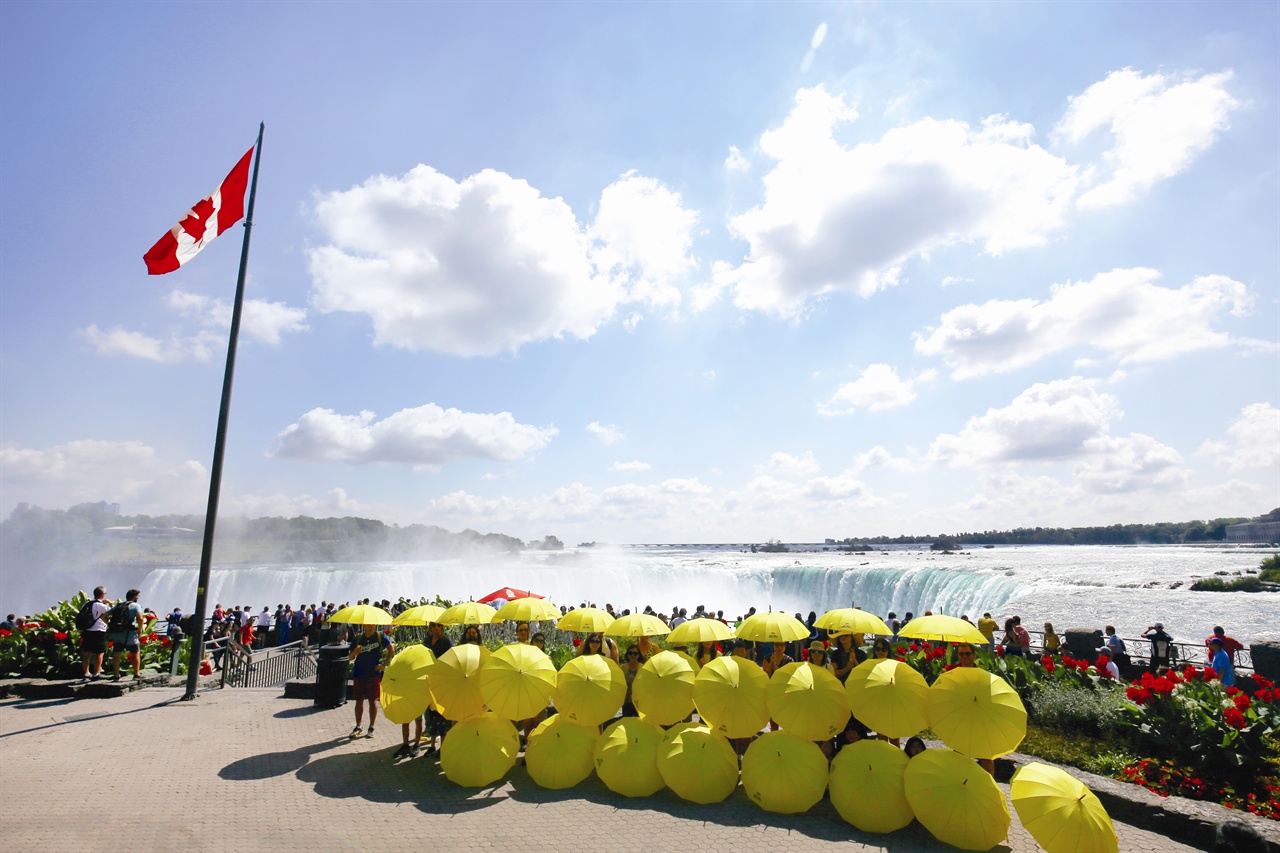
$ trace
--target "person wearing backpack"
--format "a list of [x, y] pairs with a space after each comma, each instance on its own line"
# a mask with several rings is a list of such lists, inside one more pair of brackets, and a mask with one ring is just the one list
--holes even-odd
[[104, 617], [111, 610], [111, 602], [105, 598], [105, 586], [96, 586], [93, 592], [93, 599], [84, 604], [76, 617], [76, 626], [81, 632], [81, 652], [84, 682], [99, 679], [104, 655], [107, 647], [107, 624]]
[[127, 652], [132, 662], [135, 680], [140, 677], [140, 656], [139, 652], [140, 638], [145, 629], [143, 610], [138, 603], [139, 589], [129, 589], [124, 601], [118, 603], [111, 609], [107, 624], [108, 640], [114, 644], [112, 681], [120, 681], [120, 660]]

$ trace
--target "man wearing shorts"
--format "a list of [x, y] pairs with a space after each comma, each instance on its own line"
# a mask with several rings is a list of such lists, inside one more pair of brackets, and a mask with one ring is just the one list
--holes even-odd
[[135, 680], [140, 677], [140, 637], [145, 631], [143, 610], [138, 603], [139, 589], [129, 589], [125, 600], [115, 606], [125, 608], [127, 612], [127, 630], [114, 632], [108, 636], [108, 640], [113, 643], [113, 674], [112, 681], [120, 681], [120, 660], [127, 652], [133, 666]]
[[349, 660], [355, 662], [353, 674], [353, 697], [355, 704], [355, 726], [351, 734], [352, 738], [361, 736], [361, 726], [364, 701], [369, 701], [369, 723], [366, 736], [372, 737], [376, 720], [380, 688], [380, 678], [386, 661], [394, 655], [394, 647], [389, 637], [377, 630], [377, 626], [365, 624], [362, 633], [353, 642]]
[[107, 645], [106, 633], [107, 629], [105, 618], [111, 605], [105, 598], [105, 587], [99, 586], [94, 589], [94, 598], [90, 606], [94, 622], [81, 636], [81, 645], [84, 680], [98, 679]]

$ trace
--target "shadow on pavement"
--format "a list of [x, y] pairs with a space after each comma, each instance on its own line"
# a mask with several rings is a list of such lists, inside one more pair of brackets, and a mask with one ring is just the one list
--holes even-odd
[[230, 763], [220, 770], [218, 774], [220, 778], [231, 781], [244, 781], [265, 779], [294, 773], [307, 765], [313, 755], [335, 747], [347, 739], [343, 738], [304, 747], [300, 747], [294, 750], [268, 753], [247, 757]]
[[284, 710], [275, 713], [272, 717], [284, 719], [303, 717], [325, 712], [333, 709], [317, 707], [313, 705], [308, 705]]
[[502, 781], [487, 789], [466, 789], [458, 787], [444, 777], [434, 756], [393, 763], [390, 757], [397, 743], [384, 750], [334, 755], [310, 762], [297, 771], [296, 776], [299, 780], [309, 783], [320, 796], [339, 799], [358, 797], [373, 802], [410, 804], [427, 814], [454, 815], [477, 810], [507, 799]]

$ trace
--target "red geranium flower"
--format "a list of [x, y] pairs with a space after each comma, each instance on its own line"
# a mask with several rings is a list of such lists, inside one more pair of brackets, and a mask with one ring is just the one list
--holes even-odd
[[1243, 692], [1239, 692], [1233, 698], [1234, 703], [1236, 708], [1242, 711], [1249, 709], [1251, 706], [1251, 702], [1249, 696]]
[[944, 672], [948, 672], [956, 668], [958, 664], [951, 663], [953, 664], [947, 664], [944, 668]]
[[1238, 729], [1244, 728], [1246, 724], [1246, 720], [1239, 709], [1234, 707], [1224, 710], [1224, 719], [1230, 725]]
[[1094, 665], [1098, 675], [1104, 678], [1112, 678], [1110, 671], [1107, 669], [1107, 665], [1110, 661], [1109, 656], [1101, 656], [1100, 654]]
[[909, 647], [909, 651], [914, 652], [920, 651], [921, 646], [917, 643], [912, 643]]
[[1143, 687], [1137, 686], [1130, 686], [1126, 691], [1126, 695], [1129, 700], [1139, 705], [1145, 705], [1152, 697], [1151, 691]]
[[1262, 688], [1256, 691], [1255, 696], [1256, 699], [1263, 702], [1272, 702], [1274, 699], [1274, 691], [1268, 688]]
[[1252, 678], [1258, 687], [1270, 689], [1274, 687], [1274, 683], [1262, 676], [1255, 673]]
[[8, 637], [12, 635], [12, 631], [5, 629], [0, 629], [0, 638]]
[[59, 631], [54, 633], [54, 638], [58, 641], [62, 641], [67, 638], [68, 634], [64, 632]]

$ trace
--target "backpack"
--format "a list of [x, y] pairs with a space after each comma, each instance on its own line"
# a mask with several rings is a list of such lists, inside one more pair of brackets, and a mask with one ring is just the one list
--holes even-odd
[[76, 614], [74, 623], [76, 629], [82, 632], [89, 630], [94, 625], [97, 620], [93, 613], [93, 605], [95, 600], [91, 599], [83, 604]]
[[109, 612], [108, 631], [116, 634], [125, 633], [129, 631], [131, 627], [129, 616], [129, 607], [128, 602], [122, 602], [115, 605]]

